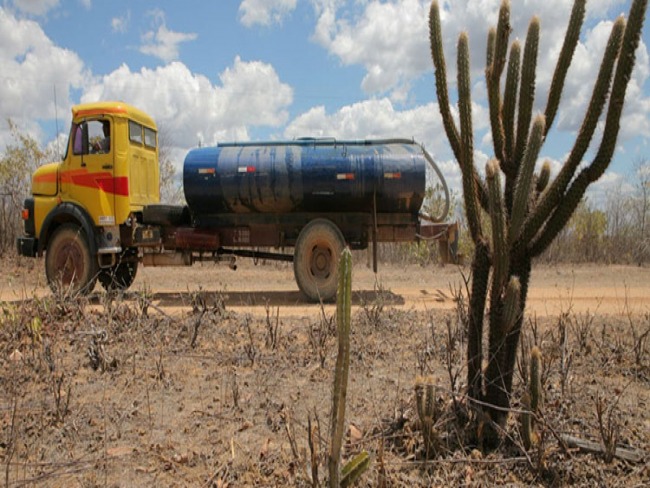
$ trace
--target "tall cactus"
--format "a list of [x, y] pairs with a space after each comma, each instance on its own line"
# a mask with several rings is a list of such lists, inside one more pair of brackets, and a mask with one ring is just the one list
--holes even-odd
[[[460, 33], [457, 52], [459, 127], [453, 118], [449, 98], [438, 0], [433, 0], [429, 13], [430, 45], [435, 74], [437, 95], [444, 128], [461, 170], [465, 211], [471, 237], [475, 243], [469, 304], [467, 371], [468, 395], [482, 405], [494, 425], [505, 426], [517, 350], [530, 277], [532, 259], [543, 252], [567, 223], [589, 186], [602, 175], [610, 163], [615, 147], [626, 90], [635, 62], [635, 55], [644, 21], [648, 0], [632, 0], [627, 22], [622, 16], [614, 22], [586, 114], [573, 148], [558, 175], [552, 180], [548, 162], [536, 176], [534, 169], [547, 135], [556, 117], [565, 81], [580, 35], [585, 16], [585, 0], [575, 0], [562, 47], [554, 72], [544, 114], [533, 116], [540, 24], [538, 17], [531, 19], [523, 49], [516, 39], [508, 48], [510, 29], [510, 0], [502, 0], [496, 28], [490, 29], [487, 42], [486, 84], [495, 157], [487, 165], [484, 180], [479, 174], [474, 163], [469, 47], [468, 33]], [[605, 109], [605, 129], [595, 157], [590, 163], [578, 171]], [[487, 367], [483, 368], [483, 324], [489, 297]], [[497, 429], [483, 428], [484, 441], [489, 444], [496, 439]], [[490, 214], [491, 230], [482, 225], [482, 211]], [[506, 83], [501, 82], [505, 70]]]
[[338, 488], [340, 484], [340, 475], [339, 470], [341, 450], [343, 441], [348, 379], [349, 371], [350, 347], [351, 299], [351, 285], [352, 257], [350, 251], [346, 248], [342, 252], [339, 264], [337, 295], [337, 319], [338, 351], [335, 369], [332, 402], [330, 446], [328, 465], [329, 471], [329, 486]]

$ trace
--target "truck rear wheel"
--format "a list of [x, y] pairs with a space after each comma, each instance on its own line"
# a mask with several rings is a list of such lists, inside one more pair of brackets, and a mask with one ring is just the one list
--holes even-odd
[[66, 223], [57, 228], [50, 239], [47, 246], [45, 259], [46, 275], [49, 286], [54, 291], [62, 291], [73, 294], [79, 293], [84, 294], [90, 293], [94, 288], [97, 278], [98, 264], [95, 258], [91, 254], [88, 242], [88, 237], [82, 228], [76, 224]]
[[315, 219], [305, 226], [300, 233], [296, 242], [293, 262], [295, 278], [301, 292], [312, 302], [322, 301], [327, 302], [333, 301], [336, 297], [337, 281], [337, 271], [341, 253], [345, 245], [344, 239], [339, 229], [331, 221], [324, 219]]
[[127, 251], [120, 256], [120, 261], [115, 265], [109, 268], [104, 268], [100, 270], [98, 278], [101, 285], [107, 291], [121, 290], [122, 291], [127, 290], [132, 284], [136, 277], [138, 266], [137, 255]]

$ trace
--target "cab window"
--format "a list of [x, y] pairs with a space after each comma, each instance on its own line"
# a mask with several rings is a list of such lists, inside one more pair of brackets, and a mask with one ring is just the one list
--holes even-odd
[[129, 137], [131, 142], [142, 145], [143, 140], [143, 127], [138, 123], [133, 121], [129, 121]]
[[78, 124], [73, 124], [71, 132], [73, 152], [74, 155], [99, 154], [106, 154], [110, 152], [111, 148], [111, 125], [109, 120], [105, 119], [96, 119], [98, 120], [85, 121]]
[[157, 132], [152, 129], [145, 127], [144, 128], [144, 142], [146, 147], [154, 149], [156, 148], [156, 133]]

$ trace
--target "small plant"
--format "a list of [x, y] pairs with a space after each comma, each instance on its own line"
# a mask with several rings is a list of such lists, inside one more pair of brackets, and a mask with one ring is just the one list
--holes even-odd
[[309, 342], [312, 349], [319, 358], [319, 363], [321, 368], [324, 368], [327, 357], [327, 341], [331, 334], [333, 320], [334, 316], [327, 316], [322, 309], [320, 319], [317, 323], [310, 323], [308, 332]]
[[568, 324], [577, 323], [578, 319], [570, 320], [570, 313], [564, 313], [560, 315], [558, 323], [558, 334], [560, 367], [560, 377], [561, 391], [563, 396], [565, 395], [567, 386], [570, 379], [570, 372], [573, 361], [573, 352], [569, 345], [569, 341]]
[[69, 407], [71, 396], [71, 381], [65, 382], [65, 373], [61, 372], [60, 374], [52, 373], [50, 376], [50, 388], [54, 401], [54, 414], [56, 423], [63, 422], [69, 412]]
[[436, 402], [433, 378], [429, 377], [418, 377], [415, 383], [415, 400], [417, 413], [420, 421], [422, 432], [425, 456], [426, 459], [430, 459], [436, 456], [440, 449], [440, 438], [435, 429], [437, 420], [440, 415]]
[[239, 399], [240, 397], [239, 386], [236, 372], [233, 372], [230, 383], [232, 397], [233, 399], [233, 404], [234, 408], [239, 408]]
[[618, 439], [620, 434], [620, 427], [617, 419], [616, 410], [618, 402], [618, 398], [608, 406], [598, 392], [595, 400], [596, 414], [603, 450], [604, 459], [606, 463], [611, 463], [616, 453]]
[[244, 350], [248, 358], [251, 362], [251, 366], [253, 366], [258, 355], [258, 351], [252, 329], [251, 324], [252, 318], [248, 315], [246, 315], [243, 320], [247, 333], [248, 338], [248, 342], [244, 346]]
[[462, 356], [461, 352], [463, 345], [463, 340], [464, 334], [462, 326], [458, 321], [453, 321], [451, 317], [446, 317], [445, 322], [446, 327], [445, 346], [445, 363], [448, 376], [450, 383], [450, 388], [456, 413], [460, 411], [460, 405], [457, 399], [457, 394], [461, 392], [459, 386], [460, 382], [460, 376], [462, 369]]
[[141, 317], [147, 318], [149, 309], [153, 295], [151, 290], [148, 286], [144, 286], [141, 291], [136, 294], [136, 299], [137, 307], [140, 312]]
[[317, 413], [315, 416], [315, 423], [312, 423], [311, 416], [308, 416], [308, 444], [310, 452], [311, 478], [313, 488], [317, 488], [319, 486], [319, 476], [318, 471], [320, 462], [319, 461], [319, 450], [320, 428], [320, 423]]
[[535, 416], [541, 411], [543, 400], [541, 375], [542, 365], [542, 354], [540, 349], [536, 346], [532, 348], [530, 355], [530, 363], [529, 386], [528, 390], [523, 394], [521, 403], [522, 403], [523, 410], [520, 415], [522, 440], [525, 448], [530, 449], [532, 445], [536, 443], [538, 437], [534, 429], [534, 424]]
[[275, 312], [275, 317], [272, 317], [272, 313], [270, 305], [267, 300], [265, 305], [266, 319], [266, 338], [265, 343], [267, 348], [271, 348], [273, 351], [277, 348], [279, 341], [279, 332], [280, 320], [279, 321], [280, 310], [278, 306]]
[[389, 292], [384, 288], [381, 282], [375, 280], [374, 287], [374, 293], [372, 299], [362, 298], [361, 308], [367, 324], [375, 328], [377, 328], [382, 325], [384, 311], [386, 304], [386, 299]]
[[592, 336], [591, 332], [596, 315], [597, 314], [587, 311], [586, 313], [574, 316], [570, 323], [571, 330], [573, 331], [580, 353], [585, 354], [589, 354], [591, 351], [591, 344]]
[[117, 368], [118, 362], [116, 358], [111, 358], [106, 351], [105, 346], [108, 341], [108, 334], [104, 329], [96, 332], [91, 333], [91, 340], [87, 352], [92, 370], [99, 370], [103, 372]]

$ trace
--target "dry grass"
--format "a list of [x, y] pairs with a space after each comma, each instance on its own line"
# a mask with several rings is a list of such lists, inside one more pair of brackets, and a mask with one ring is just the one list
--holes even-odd
[[[186, 307], [180, 315], [170, 316], [150, 302], [146, 290], [123, 297], [98, 294], [91, 300], [64, 295], [2, 304], [0, 336], [0, 457], [3, 486], [280, 486], [317, 486], [324, 483], [328, 424], [332, 368], [336, 353], [330, 318], [323, 311], [316, 323], [287, 317], [267, 304], [265, 318], [226, 310], [222, 294], [188, 290]], [[364, 301], [353, 319], [345, 460], [364, 449], [372, 453], [372, 465], [361, 481], [363, 486], [487, 485], [509, 483], [520, 485], [641, 485], [649, 480], [648, 464], [625, 462], [613, 456], [612, 445], [650, 451], [650, 365], [647, 336], [649, 315], [631, 312], [619, 317], [596, 315], [585, 317], [572, 312], [527, 323], [524, 343], [542, 348], [544, 406], [536, 421], [538, 440], [529, 451], [523, 450], [515, 414], [499, 450], [483, 456], [474, 443], [473, 410], [462, 395], [464, 340], [462, 313], [401, 311], [385, 303], [382, 289], [374, 301]], [[435, 456], [426, 459], [421, 423], [415, 408], [414, 379], [426, 373], [436, 384]], [[567, 434], [602, 443], [604, 454], [589, 454], [567, 448], [561, 438]], [[513, 405], [518, 409], [525, 382], [515, 383]]]

